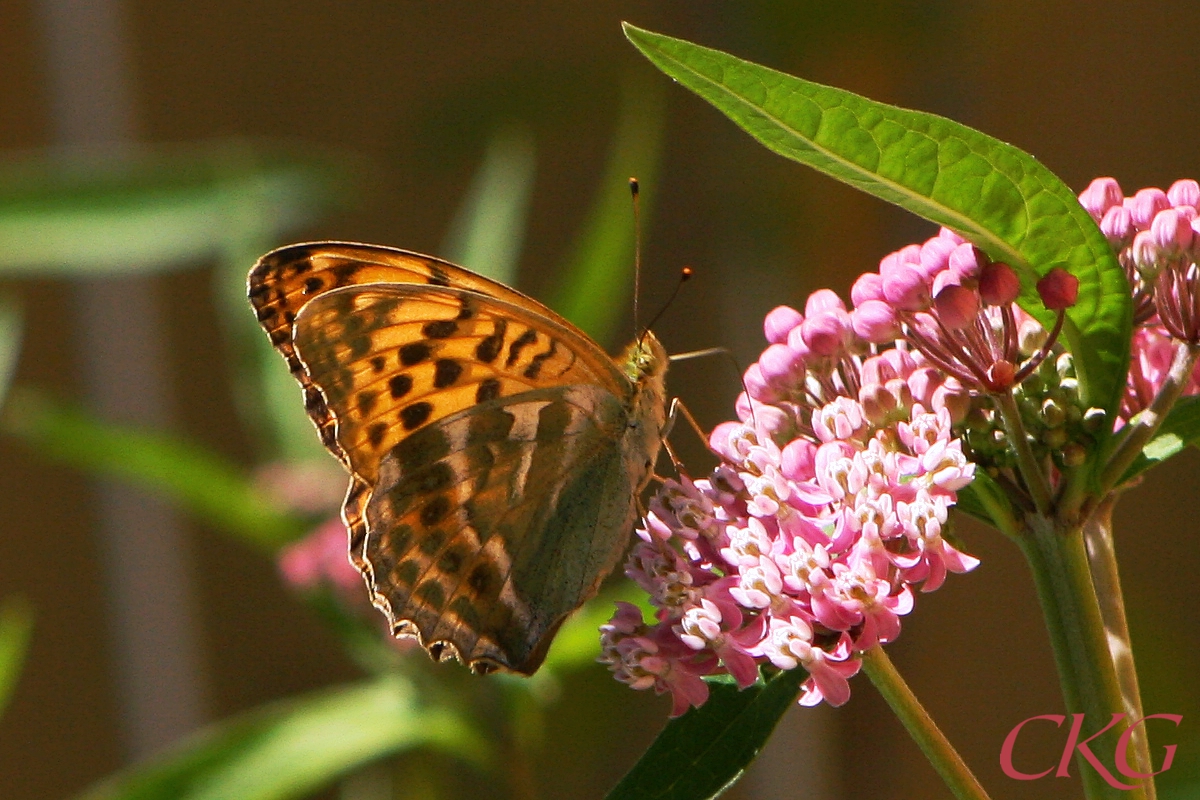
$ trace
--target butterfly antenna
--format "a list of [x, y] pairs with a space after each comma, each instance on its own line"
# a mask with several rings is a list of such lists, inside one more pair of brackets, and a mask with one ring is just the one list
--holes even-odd
[[680, 271], [680, 277], [672, 293], [656, 314], [652, 318], [650, 322], [639, 334], [639, 342], [644, 337], [646, 333], [653, 327], [671, 305], [677, 296], [681, 288], [694, 274], [693, 269], [689, 266], [683, 266]]
[[639, 308], [641, 261], [640, 257], [641, 241], [640, 207], [639, 194], [639, 183], [637, 177], [630, 177], [629, 182], [629, 187], [631, 194], [634, 218], [635, 232], [634, 277], [633, 310], [634, 334], [635, 338], [641, 337], [643, 332], [639, 325]]
[[745, 381], [744, 372], [735, 356], [727, 347], [714, 347], [705, 349], [669, 355], [669, 362], [675, 363], [696, 358], [707, 357], [715, 355], [724, 356], [733, 367], [745, 392], [753, 424], [757, 429], [757, 422], [754, 407], [756, 402], [752, 397]]

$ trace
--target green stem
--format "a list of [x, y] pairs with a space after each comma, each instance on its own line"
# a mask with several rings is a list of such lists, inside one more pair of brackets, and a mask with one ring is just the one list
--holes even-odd
[[[1091, 575], [1081, 527], [1059, 527], [1051, 517], [1032, 515], [1026, 519], [1026, 534], [1020, 541], [1032, 571], [1057, 664], [1064, 699], [1069, 713], [1084, 713], [1086, 723], [1081, 741], [1109, 723], [1113, 714], [1126, 710], [1121, 689], [1109, 650], [1105, 628]], [[1096, 769], [1077, 752], [1077, 764], [1088, 800], [1146, 800], [1147, 794], [1143, 786], [1127, 791], [1111, 787]], [[1130, 782], [1115, 769], [1113, 759], [1122, 727], [1115, 726], [1090, 744], [1091, 749], [1106, 765], [1111, 775], [1120, 782]]]
[[897, 671], [882, 647], [876, 647], [862, 654], [864, 671], [899, 719], [943, 780], [959, 800], [988, 800], [986, 792]]
[[1048, 516], [1053, 502], [1048, 482], [1030, 446], [1017, 404], [1012, 392], [992, 395], [993, 401], [1000, 412], [1005, 432], [1017, 458], [1017, 465], [1037, 512], [1043, 516]]
[[[1096, 507], [1084, 527], [1083, 533], [1110, 654], [1113, 662], [1123, 699], [1124, 710], [1132, 721], [1141, 720], [1144, 715], [1117, 565], [1112, 529], [1112, 511], [1117, 497], [1111, 494]], [[1144, 774], [1152, 772], [1151, 759], [1148, 738], [1144, 726], [1137, 726], [1131, 735], [1134, 757], [1134, 769]], [[1156, 800], [1156, 790], [1153, 779], [1145, 781], [1146, 800]]]
[[1172, 364], [1162, 385], [1149, 406], [1137, 414], [1116, 436], [1116, 443], [1100, 474], [1098, 496], [1103, 497], [1108, 495], [1159, 428], [1171, 408], [1178, 399], [1184, 387], [1191, 379], [1200, 350], [1200, 346], [1181, 343], [1177, 345]]

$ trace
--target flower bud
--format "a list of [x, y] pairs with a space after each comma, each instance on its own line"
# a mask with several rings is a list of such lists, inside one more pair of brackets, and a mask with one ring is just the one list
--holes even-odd
[[937, 236], [948, 240], [952, 242], [957, 246], [965, 241], [961, 235], [950, 229], [943, 226], [939, 228]]
[[1014, 365], [1002, 359], [995, 362], [988, 367], [985, 375], [988, 387], [992, 391], [1006, 391], [1014, 385], [1016, 371]]
[[749, 366], [743, 376], [743, 381], [747, 391], [751, 397], [760, 402], [771, 403], [781, 399], [777, 393], [763, 376], [760, 366], [757, 362]]
[[1057, 449], [1065, 445], [1068, 439], [1068, 434], [1065, 428], [1059, 427], [1045, 431], [1041, 438], [1043, 444], [1052, 449]]
[[1054, 366], [1057, 376], [1059, 382], [1069, 377], [1073, 377], [1075, 373], [1074, 371], [1073, 358], [1072, 354], [1068, 352], [1064, 352], [1055, 359]]
[[1029, 356], [1038, 351], [1045, 345], [1048, 339], [1048, 333], [1042, 325], [1032, 318], [1028, 318], [1021, 321], [1018, 330], [1018, 348], [1023, 355]]
[[979, 289], [980, 297], [986, 305], [997, 306], [1004, 306], [1015, 302], [1020, 292], [1020, 281], [1015, 271], [1012, 267], [1002, 262], [992, 262], [982, 265], [979, 275]]
[[856, 307], [869, 300], [884, 300], [882, 278], [878, 273], [869, 272], [861, 274], [851, 288], [851, 300]]
[[897, 400], [885, 387], [877, 384], [863, 386], [859, 393], [859, 400], [865, 417], [873, 426], [879, 426], [885, 423], [888, 417], [897, 407]]
[[854, 333], [869, 342], [881, 344], [896, 340], [901, 334], [901, 329], [894, 309], [886, 303], [878, 300], [867, 300], [857, 306], [850, 315]]
[[1077, 299], [1079, 282], [1078, 278], [1060, 267], [1055, 267], [1039, 280], [1036, 287], [1044, 306], [1049, 310], [1056, 311], [1065, 309], [1075, 305]]
[[946, 409], [950, 415], [952, 424], [960, 424], [965, 420], [971, 408], [971, 399], [970, 395], [957, 380], [951, 377], [935, 390], [932, 399], [932, 406], [935, 411]]
[[960, 330], [966, 328], [975, 321], [979, 308], [979, 294], [963, 286], [950, 285], [942, 289], [935, 298], [935, 307], [939, 320], [948, 330]]
[[954, 270], [948, 269], [937, 274], [934, 278], [932, 286], [931, 293], [935, 298], [946, 286], [959, 286], [963, 285], [963, 279]]
[[1121, 204], [1124, 198], [1122, 190], [1116, 180], [1110, 177], [1101, 177], [1093, 180], [1085, 190], [1079, 194], [1079, 201], [1097, 223], [1103, 218], [1110, 208]]
[[931, 279], [948, 269], [950, 256], [957, 246], [951, 240], [940, 237], [932, 237], [921, 246], [919, 257], [919, 270], [927, 279]]
[[986, 255], [980, 250], [972, 245], [965, 243], [955, 248], [949, 259], [949, 268], [965, 280], [971, 281], [978, 280], [983, 265], [989, 261]]
[[1182, 179], [1174, 182], [1167, 190], [1167, 197], [1173, 206], [1187, 206], [1195, 208], [1200, 204], [1200, 184], [1191, 179]]
[[1082, 423], [1084, 428], [1090, 432], [1094, 433], [1104, 428], [1106, 419], [1106, 412], [1100, 408], [1093, 407], [1084, 412]]
[[758, 363], [762, 377], [769, 384], [777, 389], [784, 391], [793, 386], [803, 382], [805, 365], [802, 357], [784, 344], [770, 344], [760, 356]]
[[788, 333], [803, 321], [802, 315], [794, 309], [785, 305], [780, 305], [768, 313], [764, 321], [764, 333], [767, 341], [773, 344], [781, 344], [787, 341]]
[[1156, 214], [1170, 207], [1171, 204], [1166, 194], [1160, 189], [1151, 187], [1139, 190], [1133, 198], [1127, 198], [1124, 203], [1129, 209], [1133, 225], [1139, 230], [1148, 230]]
[[1106, 213], [1100, 222], [1100, 228], [1102, 232], [1115, 249], [1122, 249], [1134, 233], [1134, 229], [1131, 215], [1129, 209], [1123, 206], [1113, 206]]
[[1178, 209], [1171, 208], [1163, 211], [1156, 215], [1151, 225], [1150, 232], [1154, 246], [1164, 255], [1169, 258], [1184, 252], [1192, 245], [1193, 233], [1190, 219]]
[[804, 313], [806, 317], [812, 316], [824, 311], [833, 310], [846, 311], [845, 304], [837, 294], [829, 289], [820, 289], [810, 294], [807, 300]]
[[818, 356], [832, 356], [840, 354], [846, 345], [852, 329], [850, 315], [841, 309], [827, 309], [808, 315], [799, 328], [804, 342], [812, 353]]
[[1087, 449], [1074, 441], [1063, 446], [1061, 453], [1063, 466], [1069, 468], [1075, 468], [1081, 466], [1085, 463], [1087, 456]]
[[1141, 231], [1136, 234], [1129, 250], [1130, 256], [1139, 275], [1149, 281], [1153, 281], [1160, 268], [1159, 253], [1151, 231]]
[[1040, 416], [1048, 428], [1057, 428], [1064, 424], [1066, 420], [1066, 414], [1062, 407], [1052, 398], [1048, 398], [1042, 403]]
[[929, 285], [924, 276], [912, 266], [900, 265], [883, 277], [883, 287], [885, 299], [899, 310], [916, 311], [927, 309], [930, 305]]

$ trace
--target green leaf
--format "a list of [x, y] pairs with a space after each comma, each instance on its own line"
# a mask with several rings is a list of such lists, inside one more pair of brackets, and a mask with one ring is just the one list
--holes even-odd
[[106, 780], [82, 794], [78, 800], [226, 800], [281, 800], [306, 796], [351, 770], [386, 755], [422, 747], [434, 748], [474, 765], [485, 766], [492, 758], [489, 746], [460, 716], [444, 708], [421, 706], [411, 684], [393, 674], [367, 683], [340, 688], [268, 706], [214, 725], [187, 740], [166, 754]]
[[23, 325], [23, 317], [21, 309], [15, 298], [5, 294], [0, 294], [0, 404], [4, 400], [16, 369], [20, 354]]
[[736, 781], [761, 750], [780, 719], [794, 701], [800, 685], [809, 676], [802, 668], [779, 673], [769, 680], [739, 691], [731, 679], [709, 680], [710, 698], [704, 705], [670, 721], [641, 759], [607, 796], [607, 800], [698, 800], [717, 796]]
[[626, 25], [625, 34], [657, 67], [709, 102], [770, 149], [964, 235], [995, 259], [1013, 265], [1022, 276], [1021, 305], [1049, 328], [1054, 316], [1043, 308], [1034, 286], [1037, 277], [1060, 265], [1080, 279], [1078, 302], [1068, 313], [1063, 333], [1074, 356], [1084, 402], [1115, 412], [1126, 375], [1132, 314], [1130, 295], [1125, 275], [1108, 243], [1069, 187], [1030, 155], [985, 134], [942, 117], [879, 103], [849, 92], [806, 81], [714, 50]]
[[1154, 466], [1172, 457], [1190, 445], [1200, 443], [1200, 396], [1190, 396], [1179, 399], [1169, 412], [1153, 438], [1149, 441], [1121, 479], [1120, 483], [1125, 483]]
[[14, 389], [0, 424], [5, 430], [25, 440], [43, 454], [98, 475], [121, 479], [166, 497], [203, 520], [254, 545], [270, 551], [308, 532], [302, 520], [280, 510], [256, 489], [244, 471], [199, 446], [154, 433], [102, 422], [83, 412], [56, 403], [30, 389]]
[[499, 131], [489, 143], [485, 157], [453, 222], [441, 256], [508, 285], [515, 285], [518, 259], [526, 228], [529, 202], [535, 169], [535, 154], [532, 134], [527, 128], [512, 126]]
[[628, 184], [629, 176], [638, 177], [642, 187], [641, 213], [647, 218], [657, 178], [665, 124], [664, 91], [655, 83], [648, 83], [635, 76], [629, 76], [623, 89], [620, 113], [605, 172], [586, 225], [564, 270], [565, 283], [555, 294], [552, 307], [597, 340], [611, 339], [628, 306], [629, 289], [634, 279], [633, 261], [635, 240], [635, 226]]
[[2, 715], [15, 688], [31, 641], [33, 628], [33, 610], [23, 597], [10, 597], [0, 604], [0, 715]]
[[257, 150], [234, 141], [181, 147], [142, 148], [118, 153], [85, 150], [70, 155], [48, 154], [0, 161], [0, 274], [110, 275], [160, 271], [197, 265], [220, 255], [229, 235], [239, 235], [251, 224], [269, 238], [311, 222], [340, 193], [343, 169], [325, 154]]

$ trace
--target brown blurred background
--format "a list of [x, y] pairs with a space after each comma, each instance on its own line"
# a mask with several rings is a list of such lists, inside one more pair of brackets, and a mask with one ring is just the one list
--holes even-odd
[[[135, 140], [175, 142], [221, 137], [299, 141], [347, 151], [363, 158], [369, 178], [347, 207], [293, 238], [362, 240], [436, 253], [492, 133], [513, 121], [533, 131], [538, 165], [519, 285], [536, 295], [547, 287], [585, 216], [603, 171], [624, 75], [665, 83], [622, 37], [623, 19], [877, 99], [950, 116], [1030, 151], [1078, 191], [1094, 176], [1113, 174], [1127, 191], [1199, 175], [1194, 138], [1200, 124], [1200, 59], [1192, 3], [772, 2], [388, 2], [322, 3], [309, 0], [187, 3], [119, 2]], [[644, 243], [644, 294], [654, 306], [686, 263], [699, 274], [657, 329], [672, 352], [727, 344], [746, 365], [760, 352], [762, 315], [779, 301], [801, 306], [808, 291], [828, 285], [847, 295], [851, 279], [892, 249], [933, 234], [932, 226], [767, 152], [703, 102], [670, 86], [663, 169], [645, 191], [655, 205]], [[6, 439], [0, 443], [0, 596], [23, 592], [38, 612], [32, 651], [12, 705], [0, 722], [0, 797], [10, 800], [66, 797], [126, 763], [132, 748], [121, 705], [108, 595], [96, 536], [95, 483]], [[921, 600], [890, 653], [915, 690], [997, 799], [1079, 796], [1075, 781], [1012, 782], [1000, 773], [997, 754], [1006, 731], [1027, 716], [1062, 712], [1052, 660], [1028, 575], [1015, 548], [997, 534], [963, 525], [959, 531], [983, 565]], [[272, 562], [185, 520], [195, 584], [198, 719], [210, 720], [357, 674], [332, 637], [281, 585]], [[1164, 468], [1118, 508], [1118, 545], [1148, 712], [1183, 713], [1182, 740], [1198, 718], [1199, 608], [1191, 592], [1199, 566], [1196, 458], [1191, 451]], [[792, 711], [768, 756], [735, 791], [742, 798], [917, 798], [949, 796], [864, 677], [846, 708]], [[600, 666], [564, 687], [563, 711], [553, 716], [541, 781], [547, 797], [600, 797], [646, 746], [667, 714], [665, 701], [618, 686]], [[250, 466], [252, 436], [238, 423], [220, 352], [209, 274], [202, 266], [152, 281], [165, 307], [166, 396], [175, 430]], [[44, 4], [14, 0], [0, 5], [0, 151], [44, 147], [56, 138]], [[81, 351], [93, 345], [81, 333], [75, 287], [67, 280], [11, 281], [25, 303], [28, 330], [17, 380], [82, 399]], [[727, 418], [739, 387], [730, 367], [712, 359], [680, 365], [669, 381], [707, 427]], [[1056, 760], [1055, 737], [1028, 737], [1017, 752], [1034, 766]], [[606, 749], [580, 748], [571, 732], [599, 728]]]

